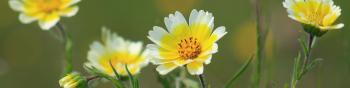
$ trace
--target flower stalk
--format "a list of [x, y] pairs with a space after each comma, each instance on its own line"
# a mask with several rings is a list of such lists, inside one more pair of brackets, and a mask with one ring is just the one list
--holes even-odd
[[72, 41], [70, 36], [65, 30], [64, 26], [63, 26], [59, 21], [56, 25], [60, 32], [61, 32], [63, 39], [63, 41], [65, 49], [65, 59], [66, 65], [64, 70], [64, 74], [67, 74], [72, 72], [73, 70], [72, 55]]
[[203, 88], [207, 88], [206, 85], [205, 81], [204, 76], [205, 75], [201, 74], [199, 76], [198, 74], [199, 81], [200, 79], [201, 87]]
[[255, 73], [253, 75], [253, 84], [254, 88], [259, 88], [261, 76], [261, 71], [262, 57], [263, 43], [262, 41], [263, 37], [262, 32], [263, 30], [262, 25], [263, 21], [262, 19], [261, 4], [260, 0], [255, 0], [255, 5], [254, 3], [255, 8], [256, 18], [257, 25], [256, 32], [256, 38], [257, 36], [256, 42], [257, 40], [256, 49], [256, 55], [255, 59], [256, 57], [255, 64]]

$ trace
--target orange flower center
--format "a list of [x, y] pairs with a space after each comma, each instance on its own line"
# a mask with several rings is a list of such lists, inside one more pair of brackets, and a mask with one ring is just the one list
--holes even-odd
[[197, 57], [199, 57], [197, 56], [201, 53], [201, 49], [200, 44], [196, 38], [190, 37], [188, 38], [182, 39], [178, 44], [178, 48], [177, 50], [180, 56], [185, 59], [193, 59]]
[[47, 13], [51, 13], [51, 12], [59, 10], [62, 4], [63, 3], [59, 0], [38, 0], [37, 3], [39, 9], [40, 7], [40, 10]]

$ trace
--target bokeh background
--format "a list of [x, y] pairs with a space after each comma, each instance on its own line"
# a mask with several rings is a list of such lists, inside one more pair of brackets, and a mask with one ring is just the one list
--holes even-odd
[[[219, 41], [219, 52], [213, 56], [212, 64], [205, 66], [206, 81], [210, 83], [213, 88], [223, 87], [226, 82], [239, 68], [244, 62], [255, 51], [255, 32], [256, 25], [253, 5], [253, 0], [83, 0], [78, 4], [80, 9], [77, 15], [71, 18], [63, 18], [61, 21], [66, 27], [72, 36], [74, 43], [73, 49], [74, 69], [87, 75], [82, 65], [86, 60], [87, 52], [91, 43], [96, 40], [100, 39], [100, 30], [102, 26], [106, 26], [126, 38], [132, 40], [142, 40], [145, 44], [152, 43], [146, 37], [152, 26], [164, 26], [163, 20], [165, 16], [178, 10], [182, 12], [188, 20], [191, 9], [203, 9], [212, 12], [215, 18], [215, 26], [226, 26], [228, 34]], [[8, 0], [0, 0], [0, 88], [59, 88], [58, 81], [60, 78], [63, 67], [63, 60], [64, 56], [62, 43], [53, 36], [58, 29], [53, 29], [49, 31], [42, 31], [36, 22], [28, 25], [21, 24], [18, 19], [18, 13], [10, 9], [8, 5]], [[264, 26], [270, 30], [267, 36], [266, 43], [266, 49], [264, 50], [262, 88], [281, 88], [285, 85], [290, 82], [293, 60], [297, 55], [300, 50], [297, 39], [305, 34], [302, 30], [300, 24], [288, 18], [286, 11], [282, 5], [283, 0], [262, 0], [263, 4]], [[346, 25], [343, 29], [329, 32], [319, 40], [313, 51], [313, 58], [324, 58], [323, 62], [304, 77], [299, 83], [299, 88], [348, 88], [350, 80], [350, 30], [348, 26], [350, 19], [350, 11], [349, 0], [334, 0], [335, 4], [342, 8], [342, 14], [338, 21]], [[157, 82], [156, 77], [155, 66], [149, 64], [142, 72], [140, 78], [141, 88], [161, 88], [162, 86]], [[234, 84], [233, 88], [247, 88], [251, 87], [251, 76], [253, 69], [251, 65], [243, 76]], [[112, 88], [108, 83], [99, 85], [102, 88]]]

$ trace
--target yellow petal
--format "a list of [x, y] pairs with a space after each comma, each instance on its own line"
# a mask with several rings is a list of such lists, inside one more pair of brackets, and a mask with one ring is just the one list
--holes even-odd
[[193, 61], [195, 62], [192, 62], [188, 64], [187, 64], [186, 68], [187, 67], [188, 72], [192, 75], [198, 75], [202, 74], [204, 69], [203, 64], [203, 63], [197, 61]]
[[165, 63], [167, 64], [162, 64], [157, 67], [156, 70], [160, 73], [158, 74], [164, 75], [173, 70], [178, 66], [172, 63]]
[[54, 12], [53, 12], [52, 13], [47, 15], [42, 18], [39, 19], [39, 23], [40, 27], [44, 30], [48, 30], [54, 26], [56, 25], [56, 24], [59, 20], [60, 19], [58, 13]]
[[78, 6], [74, 6], [72, 7], [68, 7], [60, 11], [60, 15], [63, 16], [67, 17], [71, 17], [77, 14], [78, 10], [79, 10]]

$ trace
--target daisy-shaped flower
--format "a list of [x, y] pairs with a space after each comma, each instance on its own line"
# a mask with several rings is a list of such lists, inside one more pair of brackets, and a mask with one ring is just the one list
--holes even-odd
[[115, 33], [111, 33], [109, 29], [103, 28], [102, 31], [102, 40], [101, 42], [97, 41], [93, 42], [90, 46], [90, 49], [87, 57], [89, 62], [86, 63], [86, 65], [92, 66], [99, 70], [103, 73], [107, 74], [111, 76], [115, 76], [113, 70], [113, 69], [110, 64], [110, 62], [120, 76], [128, 76], [125, 66], [126, 64], [128, 67], [128, 69], [132, 75], [134, 75], [141, 71], [140, 70], [140, 69], [148, 64], [147, 52], [146, 50], [142, 51], [143, 47], [143, 46], [142, 42], [134, 42], [126, 40], [119, 36]]
[[20, 12], [19, 18], [20, 22], [25, 23], [23, 24], [28, 24], [32, 22], [37, 20], [39, 24], [40, 27], [44, 30], [48, 30], [54, 26], [55, 26], [58, 21], [59, 21], [61, 16], [66, 17], [71, 17], [75, 15], [78, 11], [78, 6], [74, 5], [79, 2], [81, 1], [79, 0], [9, 0], [9, 4], [12, 9], [18, 12]]
[[68, 74], [64, 77], [59, 80], [59, 85], [63, 88], [86, 88], [86, 78], [82, 76], [78, 73], [77, 72], [73, 72], [73, 73]]
[[153, 63], [159, 65], [156, 69], [160, 74], [164, 75], [171, 71], [180, 66], [185, 66], [190, 74], [195, 75], [203, 74], [204, 64], [209, 64], [211, 60], [213, 54], [218, 51], [218, 46], [216, 42], [228, 32], [225, 31], [225, 27], [219, 27], [214, 30], [214, 18], [211, 13], [203, 11], [192, 10], [189, 19], [189, 25], [186, 21], [183, 15], [179, 12], [175, 12], [175, 14], [170, 14], [167, 18], [166, 16], [164, 20], [166, 27], [167, 31], [161, 27], [155, 26], [154, 25], [153, 30], [149, 31], [149, 35], [148, 38], [156, 44], [150, 44], [146, 46], [150, 51], [150, 55], [155, 57], [150, 61]]
[[331, 0], [284, 0], [283, 5], [287, 10], [290, 18], [304, 24], [304, 28], [306, 25], [305, 31], [314, 35], [319, 36], [323, 35], [326, 31], [335, 29], [339, 29], [343, 27], [345, 25], [341, 23], [337, 24], [333, 24], [336, 20], [341, 14], [341, 10], [339, 6], [334, 5], [334, 2]]

